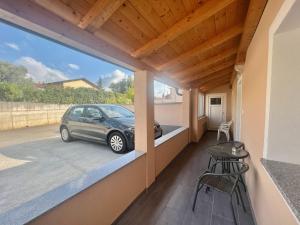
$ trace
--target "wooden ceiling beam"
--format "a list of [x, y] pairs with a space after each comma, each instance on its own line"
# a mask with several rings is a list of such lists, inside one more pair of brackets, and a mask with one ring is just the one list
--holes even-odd
[[235, 59], [231, 59], [231, 60], [223, 62], [223, 63], [218, 64], [214, 67], [211, 67], [211, 68], [198, 73], [196, 75], [190, 76], [186, 78], [181, 81], [183, 83], [189, 83], [193, 82], [202, 78], [218, 71], [220, 71], [226, 68], [231, 67], [235, 64]]
[[151, 54], [155, 51], [159, 49], [168, 43], [172, 41], [181, 35], [199, 24], [215, 14], [236, 0], [211, 0], [204, 3], [196, 10], [175, 24], [156, 38], [152, 40], [140, 48], [135, 51], [131, 54], [134, 57], [144, 57]]
[[191, 67], [182, 70], [172, 74], [170, 74], [171, 77], [180, 78], [178, 77], [183, 77], [189, 75], [194, 74], [197, 72], [202, 71], [210, 66], [230, 57], [236, 54], [238, 49], [237, 47], [234, 47], [221, 52], [221, 53], [218, 54], [206, 59]]
[[262, 15], [265, 7], [268, 0], [250, 0], [250, 1], [246, 18], [244, 26], [244, 30], [241, 39], [238, 51], [236, 62], [237, 66], [239, 64], [244, 64], [246, 57], [246, 53], [251, 41], [253, 37], [259, 22]]
[[112, 15], [125, 1], [126, 0], [97, 0], [89, 10], [86, 15], [83, 16], [80, 20], [77, 26], [83, 29], [87, 28], [97, 17], [97, 28], [100, 28]]
[[223, 32], [204, 42], [190, 50], [187, 51], [177, 57], [172, 59], [166, 63], [163, 64], [157, 67], [158, 70], [161, 71], [187, 60], [195, 56], [203, 53], [222, 44], [231, 39], [239, 35], [243, 32], [243, 28], [242, 23], [238, 25], [234, 26]]
[[214, 79], [217, 78], [223, 77], [229, 75], [227, 74], [231, 74], [232, 72], [233, 67], [229, 67], [224, 69], [220, 71], [218, 71], [216, 72], [206, 76], [202, 78], [191, 83], [189, 83], [190, 86], [197, 87], [204, 83]]

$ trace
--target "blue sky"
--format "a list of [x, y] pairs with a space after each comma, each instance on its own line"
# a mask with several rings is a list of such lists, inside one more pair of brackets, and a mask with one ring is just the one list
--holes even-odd
[[[101, 76], [103, 78], [104, 86], [107, 87], [113, 82], [117, 82], [128, 76], [132, 76], [134, 72], [123, 68], [88, 55], [64, 46], [55, 42], [46, 39], [39, 36], [4, 23], [0, 21], [0, 60], [24, 66], [28, 69], [28, 76], [32, 78], [35, 82], [51, 82], [68, 79], [85, 78], [95, 83]], [[166, 85], [156, 82], [155, 83], [155, 95], [161, 95], [166, 89]]]

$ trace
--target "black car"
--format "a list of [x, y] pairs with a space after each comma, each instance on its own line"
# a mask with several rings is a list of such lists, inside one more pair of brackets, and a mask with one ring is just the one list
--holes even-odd
[[[105, 143], [109, 145], [113, 152], [122, 153], [134, 149], [134, 126], [135, 120], [134, 113], [126, 108], [118, 105], [108, 104], [93, 104], [91, 105], [78, 105], [70, 107], [63, 116], [60, 128], [61, 137], [64, 142], [68, 142], [75, 138], [76, 138]], [[154, 135], [156, 139], [162, 136], [162, 130], [159, 124], [155, 122], [154, 129]]]

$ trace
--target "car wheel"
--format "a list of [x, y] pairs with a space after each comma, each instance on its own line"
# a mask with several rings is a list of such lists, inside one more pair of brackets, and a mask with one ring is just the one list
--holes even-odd
[[68, 129], [66, 128], [68, 127], [62, 127], [60, 131], [61, 135], [61, 139], [65, 142], [69, 142], [73, 139], [72, 138], [70, 134]]
[[121, 133], [117, 132], [113, 132], [109, 137], [109, 145], [112, 151], [116, 153], [124, 153], [127, 149], [126, 145], [126, 141], [124, 137]]

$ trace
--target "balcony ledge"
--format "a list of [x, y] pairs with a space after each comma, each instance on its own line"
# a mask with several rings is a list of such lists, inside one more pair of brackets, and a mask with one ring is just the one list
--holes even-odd
[[145, 154], [145, 153], [135, 150], [122, 156], [112, 161], [103, 166], [91, 171], [80, 177], [70, 182], [60, 186], [40, 196], [17, 207], [13, 209], [6, 212], [0, 214], [0, 224], [3, 225], [21, 225], [25, 224], [34, 219], [65, 201], [88, 188], [94, 184], [102, 180], [108, 176], [114, 173], [123, 167], [129, 164]]
[[265, 159], [261, 159], [262, 164], [270, 176], [292, 211], [297, 219], [300, 224], [300, 165], [293, 164], [289, 163], [270, 160]]
[[155, 147], [157, 147], [162, 144], [168, 141], [174, 137], [181, 133], [187, 129], [189, 128], [186, 127], [181, 127], [177, 129], [159, 138], [155, 140]]

